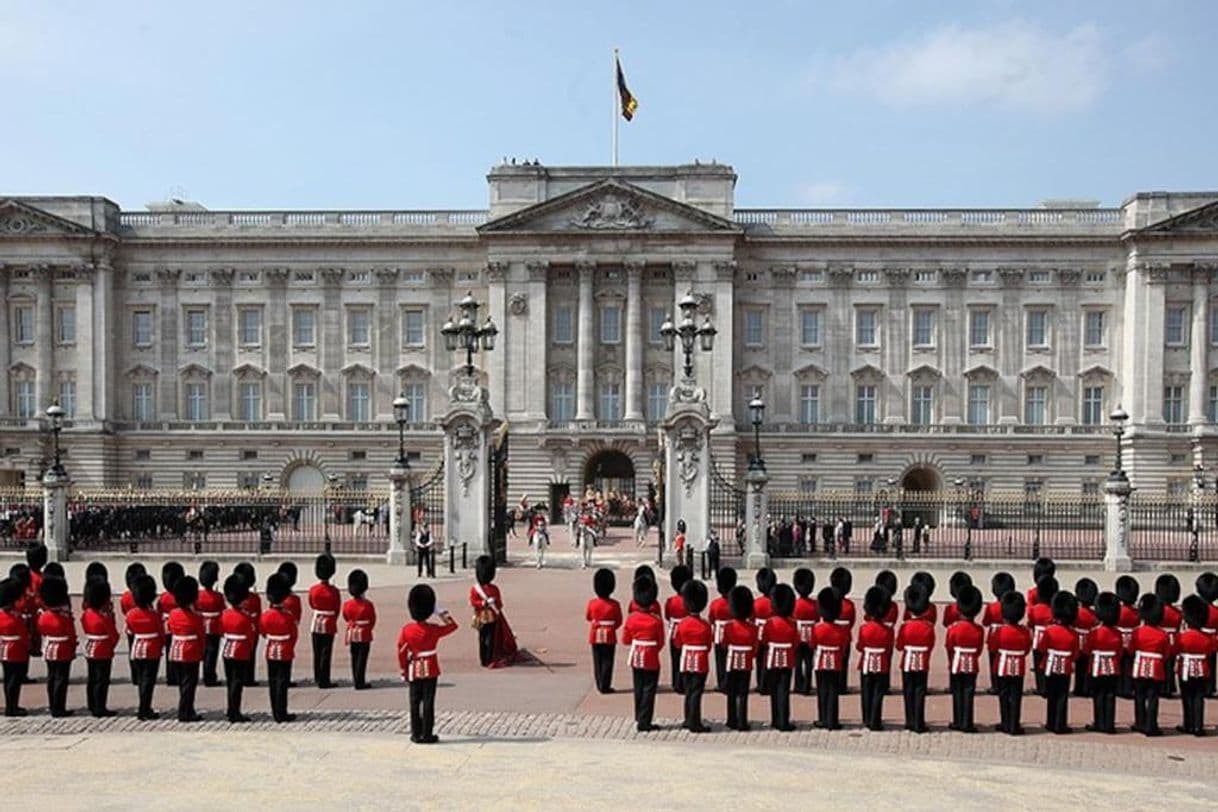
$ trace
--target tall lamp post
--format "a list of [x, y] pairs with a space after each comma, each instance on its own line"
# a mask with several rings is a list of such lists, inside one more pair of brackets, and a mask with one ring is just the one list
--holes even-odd
[[51, 471], [60, 478], [66, 475], [62, 462], [60, 444], [60, 434], [62, 430], [66, 411], [55, 401], [47, 408], [46, 413], [53, 442], [53, 461]]
[[680, 322], [674, 324], [670, 315], [665, 317], [660, 329], [667, 351], [674, 351], [679, 336], [684, 357], [683, 376], [686, 381], [693, 381], [693, 353], [696, 341], [703, 352], [711, 352], [717, 331], [708, 315], [700, 326], [696, 324], [695, 319], [698, 302], [688, 291], [678, 304]]
[[1119, 404], [1109, 416], [1114, 425], [1113, 432], [1116, 444], [1115, 451], [1115, 466], [1109, 478], [1116, 480], [1127, 480], [1127, 476], [1123, 469], [1122, 460], [1122, 439], [1125, 431], [1124, 424], [1129, 419], [1129, 415]]
[[971, 560], [972, 556], [972, 525], [967, 514], [966, 506], [964, 502], [964, 492], [965, 480], [958, 476], [953, 483], [955, 488], [956, 498], [959, 514], [966, 527], [966, 536], [964, 550], [964, 556], [965, 560]]
[[480, 348], [487, 351], [493, 350], [498, 330], [490, 317], [479, 327], [477, 321], [480, 303], [475, 300], [470, 292], [456, 304], [460, 313], [456, 320], [451, 316], [441, 329], [448, 352], [455, 352], [464, 348], [466, 355], [465, 373], [468, 377], [474, 374], [473, 353]]
[[761, 389], [758, 387], [748, 405], [749, 414], [754, 434], [754, 449], [749, 461], [749, 470], [765, 471], [766, 467], [761, 454], [760, 443], [760, 429], [763, 423], [765, 404], [761, 396]]
[[1192, 497], [1193, 503], [1189, 510], [1190, 528], [1189, 527], [1191, 537], [1189, 555], [1190, 562], [1199, 562], [1199, 534], [1201, 525], [1202, 503], [1202, 498], [1205, 488], [1205, 466], [1198, 462], [1194, 467], [1194, 485]]
[[392, 402], [394, 417], [398, 430], [398, 452], [396, 463], [400, 468], [409, 468], [404, 443], [404, 429], [410, 418], [411, 403], [402, 392]]
[[324, 548], [327, 553], [332, 552], [332, 541], [330, 533], [330, 526], [333, 519], [333, 511], [332, 501], [335, 495], [337, 489], [339, 477], [333, 473], [327, 474], [327, 485], [323, 507]]

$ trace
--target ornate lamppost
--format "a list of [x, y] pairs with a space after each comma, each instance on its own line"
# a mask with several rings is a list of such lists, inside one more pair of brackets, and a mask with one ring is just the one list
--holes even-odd
[[761, 454], [760, 443], [760, 429], [763, 423], [765, 404], [761, 396], [761, 389], [758, 387], [748, 405], [750, 419], [753, 427], [754, 439], [754, 449], [749, 461], [749, 470], [765, 471], [766, 467]]
[[465, 373], [472, 378], [474, 373], [473, 358], [474, 351], [480, 348], [487, 351], [493, 350], [498, 330], [490, 316], [479, 328], [477, 321], [480, 303], [475, 300], [470, 292], [456, 304], [460, 315], [455, 321], [451, 316], [441, 329], [448, 352], [455, 352], [464, 348], [466, 354]]
[[60, 436], [66, 414], [65, 410], [55, 401], [46, 409], [46, 413], [53, 442], [53, 459], [51, 471], [58, 477], [62, 477], [66, 475], [61, 459]]
[[964, 550], [964, 556], [965, 560], [971, 560], [972, 556], [972, 524], [967, 514], [966, 506], [964, 500], [964, 494], [965, 480], [958, 476], [953, 483], [955, 490], [957, 506], [957, 510], [966, 527], [966, 536]]
[[323, 502], [323, 508], [324, 548], [327, 553], [332, 552], [332, 541], [330, 533], [330, 526], [333, 519], [332, 501], [337, 490], [339, 477], [333, 473], [327, 474], [327, 485]]
[[1123, 469], [1122, 460], [1122, 439], [1125, 431], [1124, 424], [1129, 418], [1128, 414], [1119, 404], [1110, 415], [1110, 419], [1114, 424], [1113, 433], [1116, 441], [1115, 456], [1115, 466], [1109, 478], [1115, 480], [1127, 480], [1127, 476]]
[[411, 405], [404, 392], [398, 395], [392, 402], [394, 417], [398, 430], [398, 451], [396, 463], [400, 468], [409, 468], [404, 443], [404, 429], [410, 418]]
[[683, 376], [686, 381], [693, 381], [693, 353], [696, 341], [703, 352], [710, 352], [713, 348], [714, 339], [717, 332], [708, 315], [700, 326], [696, 324], [695, 319], [698, 302], [688, 291], [678, 304], [680, 312], [680, 322], [675, 324], [670, 315], [666, 315], [665, 320], [661, 325], [660, 332], [668, 351], [674, 350], [679, 336], [684, 356]]
[[1205, 490], [1205, 466], [1198, 462], [1194, 467], [1194, 485], [1192, 497], [1193, 502], [1188, 512], [1191, 538], [1190, 543], [1189, 558], [1190, 562], [1199, 562], [1199, 534], [1201, 525], [1202, 503], [1202, 496]]

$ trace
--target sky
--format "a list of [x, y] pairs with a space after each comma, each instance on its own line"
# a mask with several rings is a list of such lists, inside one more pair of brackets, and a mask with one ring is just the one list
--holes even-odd
[[737, 206], [868, 207], [1032, 206], [1051, 198], [1095, 200], [1113, 206], [1139, 190], [1218, 190], [1218, 88], [1212, 54], [1218, 4], [1207, 0], [1071, 2], [857, 0], [853, 2], [786, 1], [611, 2], [343, 2], [168, 2], [0, 0], [0, 194], [92, 194], [108, 196], [127, 210], [174, 195], [215, 208], [486, 208], [486, 172], [508, 156], [555, 166], [609, 164], [614, 103], [612, 49], [616, 47], [639, 107], [633, 122], [621, 122], [621, 164], [662, 165], [715, 160], [736, 168]]

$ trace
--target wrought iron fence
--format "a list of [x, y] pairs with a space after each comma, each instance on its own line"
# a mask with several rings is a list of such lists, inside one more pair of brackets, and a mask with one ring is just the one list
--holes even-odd
[[1131, 497], [1129, 507], [1129, 553], [1133, 559], [1162, 560], [1210, 561], [1218, 559], [1218, 497], [1213, 494], [1200, 494], [1189, 496], [1167, 497], [1134, 493]]
[[[437, 548], [446, 546], [448, 540], [445, 533], [444, 512], [445, 489], [444, 484], [443, 458], [441, 458], [436, 467], [420, 479], [410, 489], [410, 503], [413, 527], [425, 525], [429, 528], [433, 542]], [[413, 545], [408, 550], [408, 558], [413, 564], [414, 560]]]
[[713, 457], [710, 464], [711, 477], [710, 486], [710, 528], [718, 536], [722, 553], [728, 555], [743, 553], [745, 542], [745, 491], [735, 486], [720, 470]]

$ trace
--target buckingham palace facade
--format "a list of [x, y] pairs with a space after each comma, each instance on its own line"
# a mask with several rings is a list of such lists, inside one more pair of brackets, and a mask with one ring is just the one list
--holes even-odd
[[606, 168], [509, 163], [490, 170], [488, 209], [463, 211], [215, 211], [178, 200], [126, 212], [104, 197], [0, 198], [0, 368], [0, 485], [32, 482], [48, 464], [49, 444], [42, 413], [56, 399], [70, 416], [62, 437], [71, 476], [84, 486], [229, 489], [273, 482], [297, 491], [336, 483], [379, 488], [398, 446], [391, 402], [402, 392], [411, 404], [407, 443], [416, 472], [436, 465], [442, 439], [433, 422], [447, 409], [449, 386], [466, 359], [446, 351], [440, 330], [458, 300], [470, 291], [500, 330], [496, 349], [474, 357], [510, 437], [510, 498], [550, 499], [589, 483], [639, 493], [654, 476], [658, 430], [681, 358], [665, 348], [659, 327], [687, 293], [719, 331], [712, 351], [695, 353], [695, 373], [717, 422], [712, 442], [716, 466], [729, 479], [741, 471], [754, 443], [745, 405], [758, 390], [768, 405], [760, 440], [774, 489], [865, 492], [892, 483], [919, 490], [951, 489], [958, 480], [998, 490], [1097, 491], [1114, 460], [1110, 413], [1119, 403], [1129, 414], [1123, 461], [1135, 487], [1154, 492], [1187, 490], [1199, 464], [1218, 471], [1218, 193], [1137, 193], [1116, 209], [1063, 201], [1025, 209], [739, 209], [734, 206], [735, 173], [724, 164]]

